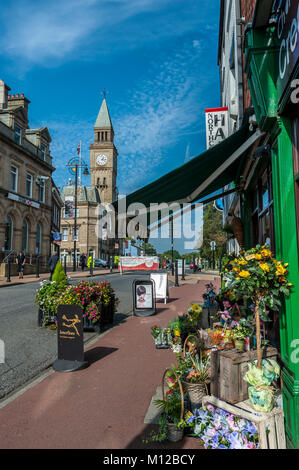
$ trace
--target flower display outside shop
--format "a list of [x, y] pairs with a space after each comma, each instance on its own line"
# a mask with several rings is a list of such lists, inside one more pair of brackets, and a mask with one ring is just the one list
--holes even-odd
[[261, 342], [260, 319], [260, 312], [265, 313], [266, 306], [272, 309], [278, 309], [281, 305], [281, 300], [283, 296], [289, 296], [292, 285], [287, 279], [288, 270], [287, 269], [288, 264], [277, 260], [273, 257], [271, 251], [264, 246], [257, 245], [256, 247], [246, 251], [242, 251], [239, 257], [230, 262], [230, 269], [225, 272], [223, 278], [225, 282], [225, 287], [233, 291], [239, 296], [246, 299], [251, 299], [254, 305], [254, 309], [256, 326], [256, 336], [258, 360], [258, 367], [261, 368]]
[[201, 408], [196, 409], [192, 412], [188, 411], [185, 415], [185, 420], [186, 426], [192, 427], [193, 431], [191, 435], [200, 439], [206, 449], [255, 449], [259, 447], [258, 438], [258, 433], [254, 425], [249, 421], [233, 415], [226, 411], [208, 404], [205, 409]]

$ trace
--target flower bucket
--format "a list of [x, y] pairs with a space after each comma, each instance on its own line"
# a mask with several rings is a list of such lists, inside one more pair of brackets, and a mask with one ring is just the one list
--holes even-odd
[[234, 342], [235, 348], [240, 351], [244, 351], [245, 347], [245, 341], [243, 340], [239, 340], [235, 339]]
[[183, 439], [184, 431], [184, 429], [178, 428], [176, 424], [171, 423], [167, 423], [166, 425], [167, 429], [167, 439], [172, 442], [177, 442]]
[[155, 338], [154, 339], [156, 345], [156, 349], [166, 349], [170, 348], [169, 335], [166, 336], [168, 337], [165, 337], [164, 332], [163, 330], [158, 336], [159, 337]]
[[274, 406], [274, 391], [273, 387], [264, 385], [266, 386], [260, 386], [256, 387], [250, 386], [248, 389], [249, 398], [254, 409], [260, 412], [269, 413], [273, 410]]

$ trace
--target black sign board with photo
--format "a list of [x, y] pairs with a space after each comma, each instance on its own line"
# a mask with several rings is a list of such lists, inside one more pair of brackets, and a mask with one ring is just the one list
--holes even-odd
[[133, 280], [133, 312], [135, 316], [144, 317], [153, 315], [156, 313], [155, 296], [155, 286], [153, 280]]
[[57, 328], [58, 344], [58, 359], [54, 362], [53, 367], [55, 371], [64, 372], [69, 372], [84, 368], [88, 366], [88, 362], [84, 360], [83, 329], [83, 311], [81, 307], [77, 305], [59, 305], [57, 311], [57, 322], [58, 330]]

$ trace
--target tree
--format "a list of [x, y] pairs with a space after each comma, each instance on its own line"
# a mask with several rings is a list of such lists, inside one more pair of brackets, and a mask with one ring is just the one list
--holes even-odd
[[141, 249], [144, 250], [145, 254], [149, 256], [156, 256], [157, 254], [157, 252], [155, 248], [152, 244], [148, 243], [147, 243], [143, 241], [141, 245]]
[[209, 203], [204, 206], [203, 225], [203, 242], [201, 252], [202, 258], [211, 258], [212, 254], [210, 244], [211, 240], [216, 242], [215, 258], [222, 258], [226, 252], [226, 235], [223, 229], [222, 222], [222, 213], [218, 211], [214, 208], [213, 203]]
[[58, 261], [55, 268], [52, 278], [52, 281], [54, 281], [57, 283], [58, 283], [62, 282], [66, 280], [66, 276], [64, 270], [60, 261]]
[[[171, 260], [172, 260], [172, 250], [168, 250], [162, 254], [162, 258], [166, 258], [165, 257]], [[173, 250], [173, 257], [174, 263], [177, 259], [181, 259], [181, 255], [180, 254], [177, 250]]]

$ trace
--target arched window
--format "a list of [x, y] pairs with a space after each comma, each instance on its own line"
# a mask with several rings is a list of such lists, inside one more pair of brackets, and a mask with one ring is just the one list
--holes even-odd
[[12, 250], [13, 231], [13, 221], [11, 217], [9, 216], [7, 216], [5, 222], [5, 250], [8, 251]]
[[29, 228], [28, 223], [26, 219], [23, 220], [22, 231], [22, 250], [24, 253], [28, 252], [28, 236]]
[[40, 224], [37, 224], [36, 237], [36, 254], [40, 254], [41, 252], [41, 241], [42, 233]]

